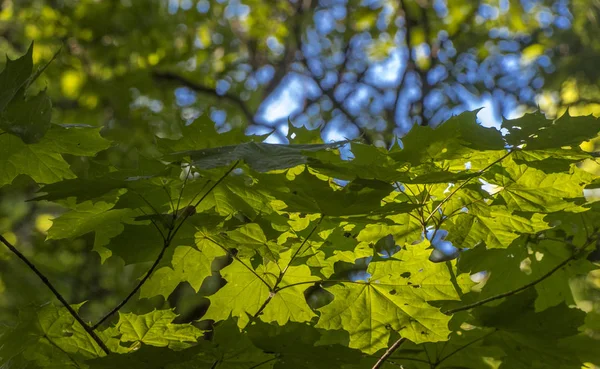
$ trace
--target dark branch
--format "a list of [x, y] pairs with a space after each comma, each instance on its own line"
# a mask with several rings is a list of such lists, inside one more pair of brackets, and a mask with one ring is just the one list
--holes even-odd
[[68, 311], [73, 317], [84, 329], [107, 355], [111, 353], [106, 345], [87, 323], [85, 323], [79, 315], [69, 304], [64, 298], [49, 281], [44, 274], [40, 272], [34, 264], [30, 261], [17, 249], [7, 240], [0, 234], [0, 242], [4, 243], [9, 250], [25, 263], [51, 291], [54, 295]]
[[376, 369], [380, 368], [389, 357], [408, 339], [401, 337], [391, 346], [386, 351], [379, 359], [372, 368], [372, 369]]

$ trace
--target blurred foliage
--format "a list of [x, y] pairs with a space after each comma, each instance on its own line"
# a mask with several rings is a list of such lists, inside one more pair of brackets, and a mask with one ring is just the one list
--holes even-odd
[[23, 54], [31, 40], [36, 42], [34, 63], [49, 59], [61, 46], [63, 51], [38, 86], [46, 87], [55, 104], [55, 119], [64, 123], [103, 125], [109, 134], [142, 151], [153, 136], [176, 137], [182, 133], [173, 120], [189, 122], [207, 115], [222, 129], [246, 125], [251, 133], [266, 133], [276, 127], [274, 140], [285, 141], [288, 115], [294, 124], [324, 130], [327, 137], [355, 137], [363, 133], [366, 141], [389, 145], [395, 134], [404, 135], [414, 123], [437, 125], [457, 113], [488, 102], [496, 118], [539, 106], [552, 116], [573, 105], [581, 113], [596, 112], [598, 72], [594, 62], [600, 50], [595, 35], [599, 29], [600, 4], [591, 0], [412, 0], [396, 1], [376, 0], [218, 1], [164, 0], [138, 1], [3, 0], [0, 4], [0, 49], [12, 56]]

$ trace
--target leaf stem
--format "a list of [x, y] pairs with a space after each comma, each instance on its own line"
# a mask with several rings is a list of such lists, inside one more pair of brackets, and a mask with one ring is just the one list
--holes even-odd
[[1, 235], [0, 236], [0, 241], [13, 253], [26, 264], [51, 291], [54, 295], [88, 334], [108, 356], [111, 352], [106, 345], [88, 324], [84, 322], [77, 312], [73, 309], [65, 299], [56, 289], [47, 278], [44, 274], [39, 271], [36, 266], [23, 255], [20, 251]]
[[[207, 192], [192, 206], [195, 208], [200, 205], [205, 198], [232, 172], [238, 165], [241, 162], [238, 160], [207, 190]], [[191, 214], [189, 212], [185, 212], [183, 217], [180, 223], [175, 229], [173, 233], [170, 242], [172, 239], [178, 231], [185, 221]]]
[[142, 286], [149, 278], [160, 262], [169, 244], [166, 239], [158, 256], [155, 260], [153, 264], [143, 277], [138, 283], [132, 291], [116, 306], [96, 323], [92, 327], [93, 330], [97, 329], [100, 325], [117, 312], [135, 295]]

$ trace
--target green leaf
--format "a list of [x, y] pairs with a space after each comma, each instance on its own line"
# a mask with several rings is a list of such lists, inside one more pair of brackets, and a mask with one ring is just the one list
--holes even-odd
[[[66, 352], [71, 353], [76, 353], [84, 357], [89, 358], [104, 356], [105, 354], [99, 346], [85, 330], [64, 307], [57, 307], [53, 305], [46, 305], [37, 314], [38, 323], [41, 330], [41, 335]], [[74, 310], [78, 311], [80, 306], [74, 306]]]
[[322, 180], [305, 170], [296, 176], [293, 181], [282, 181], [280, 176], [264, 177], [265, 183], [276, 197], [287, 205], [285, 210], [290, 212], [317, 213], [333, 216], [380, 215], [389, 215], [408, 212], [420, 206], [410, 203], [391, 203], [380, 205], [381, 201], [394, 190], [393, 186], [382, 181], [362, 179], [357, 179], [346, 185], [343, 189], [335, 191], [328, 182]]
[[448, 238], [456, 247], [467, 248], [472, 248], [483, 243], [489, 248], [506, 248], [522, 234], [535, 234], [551, 227], [543, 220], [544, 216], [540, 214], [532, 214], [528, 220], [527, 214], [517, 214], [506, 211], [504, 207], [498, 206], [489, 206], [482, 202], [478, 202], [470, 205], [450, 219], [446, 226], [449, 232]]
[[260, 225], [255, 223], [249, 223], [226, 233], [227, 235], [225, 245], [237, 249], [241, 256], [246, 256], [249, 250], [251, 252], [248, 256], [250, 257], [257, 253], [261, 256], [264, 261], [277, 261], [282, 247], [276, 243], [271, 241], [268, 241]]
[[238, 318], [238, 325], [241, 329], [246, 326], [250, 320], [258, 311], [265, 301], [270, 301], [260, 315], [261, 320], [267, 322], [276, 322], [281, 325], [285, 324], [290, 321], [301, 322], [310, 321], [315, 315], [305, 301], [303, 291], [311, 284], [305, 284], [290, 286], [296, 283], [316, 281], [320, 279], [311, 275], [308, 266], [290, 266], [279, 285], [282, 289], [275, 292], [271, 291], [282, 268], [274, 263], [259, 266], [256, 270], [251, 271], [249, 266], [244, 266], [240, 261], [235, 261], [220, 272], [228, 283], [215, 294], [209, 297], [211, 304], [204, 318], [219, 321], [228, 319], [230, 315]]
[[189, 246], [178, 246], [175, 250], [171, 261], [172, 267], [164, 267], [155, 271], [147, 282], [141, 287], [140, 298], [147, 298], [162, 294], [166, 300], [175, 289], [181, 282], [188, 282], [195, 291], [199, 290], [205, 278], [211, 276], [212, 272], [211, 266], [214, 259], [217, 257], [226, 255], [224, 251], [215, 245], [208, 242], [203, 242], [202, 246], [199, 250]]
[[525, 145], [525, 150], [534, 150], [558, 148], [569, 146], [578, 146], [583, 142], [596, 137], [600, 132], [600, 124], [597, 118], [592, 116], [578, 117], [571, 117], [568, 112], [556, 120], [548, 120], [540, 113], [528, 114], [520, 118], [513, 120], [504, 120], [501, 127], [507, 129], [509, 133], [506, 137], [508, 143], [515, 146]]
[[390, 155], [394, 160], [408, 162], [415, 166], [425, 162], [452, 159], [463, 157], [475, 151], [490, 150], [504, 150], [505, 144], [499, 131], [495, 129], [483, 127], [476, 123], [477, 110], [473, 112], [466, 112], [452, 118], [434, 129], [428, 126], [415, 126], [407, 135], [402, 138], [403, 149]]
[[129, 353], [123, 354], [113, 354], [92, 360], [86, 361], [91, 369], [111, 369], [118, 368], [141, 369], [162, 369], [168, 366], [170, 368], [181, 362], [185, 362], [196, 358], [203, 348], [202, 346], [197, 346], [178, 351], [172, 350], [166, 350], [162, 347], [146, 346], [144, 345]]
[[570, 174], [560, 173], [553, 173], [547, 174], [540, 170], [524, 165], [519, 165], [507, 158], [503, 163], [502, 167], [491, 169], [484, 177], [490, 182], [500, 187], [498, 193], [510, 211], [518, 211], [546, 213], [564, 210], [581, 211], [581, 208], [574, 202], [577, 200], [581, 201], [585, 185], [591, 182], [591, 175], [575, 167]]
[[475, 313], [477, 320], [483, 325], [500, 329], [497, 333], [489, 336], [486, 341], [502, 348], [506, 355], [503, 367], [518, 368], [529, 368], [544, 364], [554, 367], [568, 367], [579, 366], [581, 363], [570, 349], [557, 343], [560, 339], [570, 337], [578, 334], [578, 327], [583, 324], [585, 313], [576, 309], [570, 309], [563, 304], [548, 309], [542, 312], [535, 313], [530, 310], [535, 298], [535, 293], [525, 292], [511, 297], [497, 307], [481, 307]]
[[358, 363], [363, 356], [360, 352], [339, 344], [327, 345], [319, 345], [318, 342], [321, 337], [320, 331], [306, 324], [294, 323], [289, 323], [284, 326], [280, 326], [273, 324], [258, 323], [248, 328], [248, 334], [256, 346], [267, 352], [277, 353], [277, 360], [274, 365], [274, 369], [293, 368], [302, 368], [307, 367], [319, 369], [336, 368], [344, 368], [348, 365]]
[[325, 288], [335, 296], [333, 302], [320, 309], [321, 315], [316, 327], [331, 330], [343, 329], [350, 334], [349, 347], [356, 348], [367, 353], [373, 353], [387, 346], [391, 330], [396, 331], [414, 343], [445, 341], [450, 333], [448, 328], [449, 317], [428, 302], [439, 300], [458, 300], [462, 292], [467, 292], [472, 284], [466, 275], [459, 275], [457, 283], [462, 291], [456, 291], [447, 268], [444, 264], [423, 263], [430, 253], [427, 249], [427, 244], [424, 242], [418, 245], [411, 246], [397, 254], [397, 259], [371, 263], [367, 269], [371, 276], [368, 282], [343, 282]]
[[94, 203], [88, 201], [77, 205], [72, 211], [68, 212], [53, 220], [52, 226], [48, 232], [48, 240], [80, 237], [91, 232], [95, 233], [94, 249], [99, 253], [103, 261], [111, 255], [110, 251], [106, 250], [105, 246], [110, 242], [109, 240], [115, 237], [123, 232], [125, 228], [124, 223], [133, 223], [135, 216], [139, 215], [139, 212], [132, 209], [113, 209], [114, 204], [101, 201]]
[[308, 158], [307, 153], [336, 149], [341, 144], [284, 145], [249, 142], [237, 145], [227, 146], [197, 150], [185, 151], [167, 155], [166, 159], [173, 158], [178, 158], [188, 156], [191, 158], [192, 164], [201, 169], [211, 169], [230, 165], [239, 160], [242, 160], [255, 171], [262, 172], [285, 169], [308, 163]]
[[19, 138], [12, 135], [0, 135], [0, 186], [9, 184], [19, 175], [27, 175], [37, 182], [44, 184], [52, 183], [65, 179], [75, 178], [75, 174], [71, 170], [68, 163], [63, 158], [63, 154], [86, 156], [93, 156], [110, 146], [110, 142], [100, 137], [98, 128], [83, 128], [73, 127], [67, 128], [54, 125], [39, 143], [27, 145]]
[[142, 315], [136, 315], [132, 313], [119, 313], [119, 321], [116, 326], [121, 335], [120, 341], [124, 343], [134, 342], [133, 344], [140, 343], [152, 346], [164, 347], [168, 346], [181, 347], [180, 343], [194, 343], [203, 335], [203, 331], [190, 324], [175, 324], [171, 322], [178, 316], [171, 310], [156, 310], [150, 313]]
[[272, 368], [276, 358], [274, 354], [264, 352], [253, 345], [252, 341], [246, 335], [241, 333], [237, 327], [234, 321], [230, 319], [217, 325], [215, 329], [214, 337], [210, 343], [204, 343], [199, 347], [202, 347], [202, 355], [194, 360], [174, 366], [173, 369], [184, 369], [192, 367], [210, 368], [212, 366], [227, 369], [245, 369], [254, 367], [268, 368]]
[[35, 96], [27, 98], [24, 96], [17, 96], [0, 114], [0, 129], [19, 137], [27, 144], [38, 143], [51, 127], [51, 121], [52, 103], [45, 91], [41, 91]]
[[0, 114], [15, 96], [20, 89], [25, 85], [31, 75], [33, 67], [32, 55], [33, 51], [33, 43], [32, 43], [25, 54], [16, 60], [12, 60], [7, 57], [6, 65], [0, 76], [0, 86], [3, 86], [0, 90]]

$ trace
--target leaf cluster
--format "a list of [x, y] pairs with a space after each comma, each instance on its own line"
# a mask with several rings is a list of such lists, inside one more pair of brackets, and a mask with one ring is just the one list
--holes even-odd
[[[474, 111], [453, 117], [436, 129], [417, 126], [402, 139], [402, 148], [389, 151], [362, 143], [270, 145], [254, 141], [235, 130], [220, 135], [213, 127], [196, 122], [188, 126], [180, 139], [157, 138], [152, 155], [140, 157], [137, 167], [122, 168], [102, 158], [121, 148], [94, 128], [50, 124], [38, 116], [31, 125], [27, 115], [0, 127], [0, 186], [15, 185], [17, 177], [26, 178], [39, 188], [33, 201], [56, 204], [64, 210], [48, 230], [48, 240], [74, 239], [93, 235], [94, 250], [104, 263], [117, 258], [127, 265], [147, 266], [123, 301], [90, 324], [79, 313], [85, 301], [67, 303], [52, 283], [19, 250], [19, 245], [2, 236], [0, 241], [49, 287], [62, 304], [23, 307], [18, 318], [0, 327], [0, 365], [4, 368], [370, 368], [402, 366], [406, 368], [573, 368], [587, 362], [599, 363], [596, 314], [583, 311], [569, 282], [598, 268], [600, 206], [584, 198], [584, 189], [596, 186], [599, 178], [578, 168], [578, 162], [594, 158], [578, 145], [599, 135], [600, 122], [592, 117], [563, 117], [551, 121], [536, 113], [503, 123], [503, 132], [477, 125]], [[223, 282], [207, 296], [210, 304], [200, 317], [182, 323], [167, 302], [148, 312], [124, 311], [123, 307], [150, 298], [167, 299], [184, 283], [197, 292], [215, 278]], [[2, 100], [9, 109], [30, 74], [32, 62], [30, 53], [10, 63], [0, 75]], [[352, 160], [340, 159], [340, 145], [347, 145], [353, 154]], [[73, 157], [88, 162], [87, 169], [75, 168]], [[40, 112], [33, 107], [19, 112]]]

